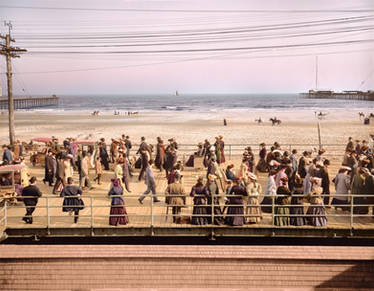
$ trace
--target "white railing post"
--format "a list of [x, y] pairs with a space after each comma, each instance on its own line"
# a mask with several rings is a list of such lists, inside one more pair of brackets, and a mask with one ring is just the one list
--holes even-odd
[[7, 227], [7, 203], [5, 203], [4, 206], [4, 229], [8, 228]]
[[150, 208], [151, 216], [151, 228], [153, 228], [154, 224], [154, 220], [153, 209], [154, 211], [153, 206], [154, 202], [153, 200], [155, 196], [152, 192], [151, 197], [151, 201], [150, 205], [151, 209]]
[[46, 203], [47, 219], [47, 228], [51, 227], [50, 226], [50, 221], [49, 206], [49, 200], [47, 195], [46, 197]]
[[274, 227], [275, 223], [275, 207], [274, 203], [275, 197], [274, 195], [271, 195], [272, 197], [271, 201], [272, 199], [272, 224]]
[[94, 220], [93, 205], [93, 198], [94, 197], [90, 196], [90, 226], [92, 229], [94, 224]]
[[351, 207], [350, 211], [351, 209], [350, 214], [350, 227], [352, 231], [353, 227], [353, 198], [352, 194], [349, 194], [351, 198], [350, 205], [351, 206], [350, 209]]

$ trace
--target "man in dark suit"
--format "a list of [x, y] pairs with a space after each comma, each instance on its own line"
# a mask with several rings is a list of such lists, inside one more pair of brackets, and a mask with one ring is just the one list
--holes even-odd
[[29, 224], [33, 223], [32, 213], [33, 213], [38, 202], [38, 198], [42, 196], [42, 194], [36, 185], [36, 177], [33, 176], [30, 180], [30, 185], [26, 187], [22, 190], [22, 193], [23, 201], [26, 207], [26, 213], [22, 220]]
[[56, 194], [56, 190], [58, 189], [60, 184], [62, 184], [63, 187], [65, 187], [65, 166], [63, 158], [61, 155], [59, 155], [57, 160], [57, 164], [56, 181], [53, 190], [53, 194]]
[[48, 181], [50, 187], [51, 185], [52, 187], [54, 172], [53, 172], [54, 170], [53, 163], [52, 150], [48, 150], [47, 154], [45, 158], [45, 177], [44, 182]]

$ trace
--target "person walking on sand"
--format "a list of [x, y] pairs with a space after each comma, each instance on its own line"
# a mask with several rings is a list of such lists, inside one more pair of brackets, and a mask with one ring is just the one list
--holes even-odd
[[154, 202], [160, 202], [157, 197], [156, 194], [156, 186], [154, 177], [154, 173], [152, 167], [152, 161], [151, 159], [148, 163], [148, 165], [145, 171], [145, 184], [147, 185], [147, 189], [146, 190], [138, 199], [139, 203], [142, 204], [144, 199], [151, 191], [154, 196], [153, 199]]

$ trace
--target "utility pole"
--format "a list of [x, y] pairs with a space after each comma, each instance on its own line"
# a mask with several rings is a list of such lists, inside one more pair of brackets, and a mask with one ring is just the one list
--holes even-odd
[[4, 22], [4, 26], [8, 26], [9, 30], [8, 34], [4, 36], [0, 34], [0, 38], [5, 40], [5, 45], [1, 44], [0, 47], [0, 55], [6, 56], [7, 70], [7, 76], [8, 98], [8, 107], [9, 115], [8, 113], [9, 121], [9, 140], [10, 144], [13, 144], [15, 140], [14, 117], [14, 106], [12, 86], [12, 73], [11, 58], [17, 58], [20, 56], [15, 53], [26, 52], [27, 50], [16, 47], [11, 47], [10, 43], [15, 41], [11, 36], [10, 31], [11, 33], [12, 26], [11, 22]]

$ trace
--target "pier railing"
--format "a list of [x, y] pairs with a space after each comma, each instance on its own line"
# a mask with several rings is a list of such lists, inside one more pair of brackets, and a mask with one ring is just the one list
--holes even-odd
[[[245, 224], [237, 228], [256, 228], [260, 227], [269, 228], [303, 228], [307, 227], [318, 228], [329, 228], [330, 223], [336, 227], [352, 230], [356, 228], [355, 219], [360, 225], [365, 224], [367, 228], [374, 230], [374, 213], [369, 214], [370, 208], [374, 208], [373, 195], [366, 195], [336, 194], [332, 197], [342, 199], [342, 203], [324, 206], [323, 203], [314, 203], [310, 201], [310, 197], [315, 198], [315, 196], [291, 195], [304, 200], [304, 204], [291, 204], [290, 200], [283, 204], [276, 204], [276, 200], [282, 197], [292, 197], [285, 195], [267, 196], [250, 195], [245, 197], [237, 195], [213, 195], [209, 198], [201, 195], [194, 196], [206, 199], [206, 203], [199, 205], [194, 205], [193, 198], [185, 195], [166, 195], [160, 194], [154, 195], [148, 194], [142, 205], [135, 199], [128, 203], [129, 198], [139, 198], [142, 193], [138, 195], [130, 194], [123, 196], [76, 196], [83, 200], [85, 205], [84, 209], [80, 211], [78, 223], [72, 225], [74, 215], [70, 216], [62, 212], [63, 198], [56, 196], [41, 196], [33, 216], [34, 223], [26, 226], [22, 221], [23, 216], [17, 209], [26, 209], [22, 202], [12, 206], [6, 204], [0, 210], [0, 227], [4, 230], [11, 228], [35, 228], [88, 228], [93, 229], [97, 228], [110, 227], [109, 222], [110, 217], [120, 217], [124, 214], [110, 214], [110, 207], [119, 208], [123, 205], [111, 206], [111, 198], [116, 197], [124, 197], [129, 223], [118, 227], [131, 228], [138, 227], [151, 229], [157, 227], [180, 227], [181, 225], [172, 222], [174, 218], [180, 217], [184, 227], [208, 227], [216, 222], [223, 223], [218, 227], [229, 228], [233, 226], [224, 225], [228, 217], [242, 217], [246, 221], [251, 218], [256, 218], [263, 220], [258, 224]], [[261, 204], [248, 204], [248, 198], [254, 198], [261, 202], [263, 197], [271, 197], [271, 204], [261, 205], [271, 207], [271, 213], [262, 213], [260, 210]], [[172, 197], [186, 197], [186, 203], [182, 205], [173, 205], [167, 204], [163, 201], [156, 203], [153, 199]], [[277, 222], [277, 218], [289, 220], [294, 217], [301, 217], [305, 219], [305, 225], [298, 226], [286, 223], [280, 226]], [[309, 226], [311, 218], [320, 218], [325, 217], [328, 223], [323, 226]], [[208, 218], [207, 225], [192, 225], [190, 220], [194, 217]], [[307, 207], [320, 207], [326, 210], [325, 214], [307, 212]], [[243, 197], [243, 204], [231, 204], [226, 200], [235, 197]], [[226, 211], [231, 207], [242, 210], [243, 214], [230, 214]], [[304, 209], [302, 214], [294, 214], [283, 209]], [[204, 214], [193, 214], [193, 208], [205, 208]], [[172, 207], [181, 207], [181, 214], [172, 213]], [[330, 210], [330, 207], [341, 208], [340, 212]], [[330, 197], [330, 195], [318, 195], [318, 198]], [[359, 203], [355, 203], [358, 199], [368, 199]], [[253, 208], [257, 209], [257, 213], [252, 213]], [[80, 207], [67, 205], [71, 208]], [[343, 200], [350, 201], [344, 204]], [[283, 211], [277, 211], [282, 207]]]

